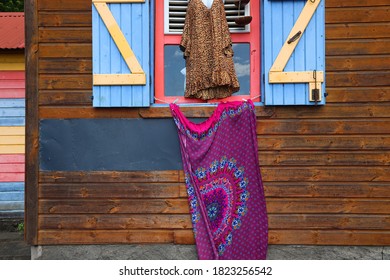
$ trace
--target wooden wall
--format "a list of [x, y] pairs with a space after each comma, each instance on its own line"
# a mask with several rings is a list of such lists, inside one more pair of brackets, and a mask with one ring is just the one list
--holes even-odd
[[[326, 106], [310, 107], [257, 107], [258, 124], [257, 128], [260, 163], [266, 191], [270, 230], [269, 241], [273, 244], [390, 245], [390, 12], [390, 0], [352, 0], [348, 1], [326, 0], [326, 77], [328, 97]], [[45, 119], [88, 118], [170, 118], [168, 108], [138, 109], [93, 109], [90, 97], [92, 93], [91, 56], [91, 2], [86, 0], [63, 1], [57, 0], [27, 0], [26, 19], [31, 25], [27, 33], [28, 106], [27, 157], [27, 241], [31, 244], [162, 243], [190, 244], [194, 243], [182, 172], [173, 170], [144, 172], [93, 171], [85, 172], [39, 171], [39, 121]], [[186, 108], [186, 116], [208, 116], [212, 108]]]

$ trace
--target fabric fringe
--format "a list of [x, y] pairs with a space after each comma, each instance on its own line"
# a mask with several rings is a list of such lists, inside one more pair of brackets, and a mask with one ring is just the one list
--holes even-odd
[[231, 96], [235, 92], [237, 92], [240, 88], [238, 81], [233, 80], [231, 76], [228, 71], [222, 70], [214, 70], [211, 76], [204, 77], [193, 82], [186, 84], [185, 98], [196, 98], [204, 100], [219, 98], [223, 98]]

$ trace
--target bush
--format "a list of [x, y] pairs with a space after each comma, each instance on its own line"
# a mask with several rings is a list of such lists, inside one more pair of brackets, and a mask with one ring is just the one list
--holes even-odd
[[1, 0], [0, 3], [0, 12], [23, 12], [24, 10], [24, 0]]

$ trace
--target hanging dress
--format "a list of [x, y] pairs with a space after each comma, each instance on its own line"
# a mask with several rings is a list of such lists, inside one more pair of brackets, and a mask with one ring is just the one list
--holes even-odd
[[222, 0], [214, 0], [210, 9], [200, 0], [190, 0], [188, 4], [182, 37], [180, 45], [184, 52], [184, 56], [186, 60], [186, 84], [185, 97], [190, 98], [199, 98], [205, 100], [228, 97], [233, 93], [239, 90], [239, 84], [236, 73], [234, 68], [232, 43], [226, 18], [224, 7]]
[[178, 131], [184, 171], [194, 235], [199, 259], [265, 259], [267, 250], [268, 230], [266, 207], [257, 151], [256, 124], [253, 101], [246, 102], [234, 102], [220, 103], [210, 118], [199, 124], [194, 123], [187, 119], [176, 104], [169, 105]]

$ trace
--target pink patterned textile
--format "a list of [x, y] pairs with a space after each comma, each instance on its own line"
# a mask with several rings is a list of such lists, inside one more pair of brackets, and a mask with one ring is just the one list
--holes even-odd
[[187, 191], [195, 238], [199, 259], [266, 259], [268, 235], [268, 225], [265, 200], [257, 153], [256, 120], [253, 101], [235, 102], [220, 103], [210, 118], [199, 124], [193, 123], [185, 117], [176, 104], [170, 104], [171, 111], [178, 130]]

